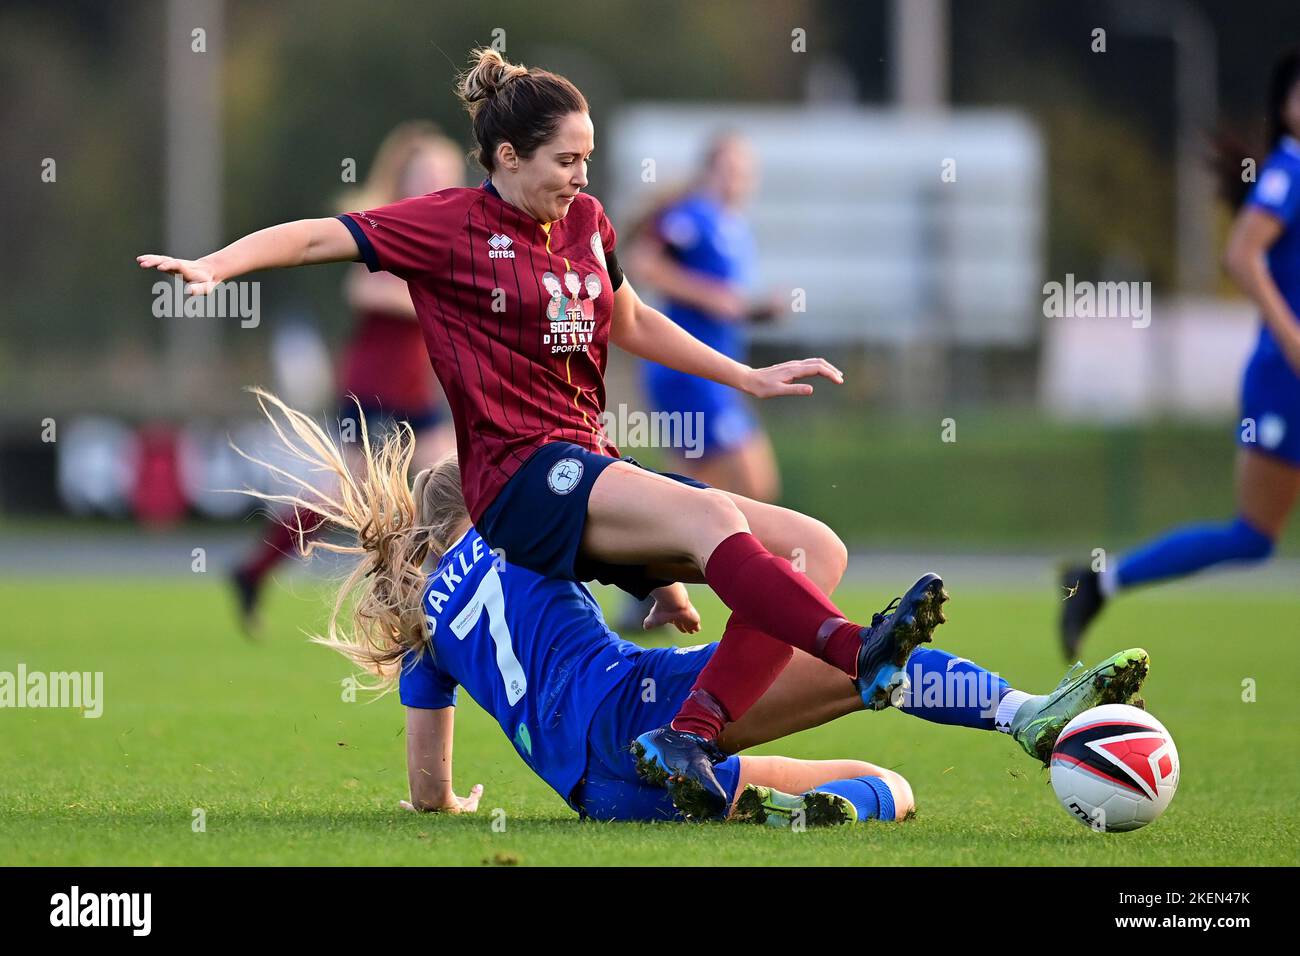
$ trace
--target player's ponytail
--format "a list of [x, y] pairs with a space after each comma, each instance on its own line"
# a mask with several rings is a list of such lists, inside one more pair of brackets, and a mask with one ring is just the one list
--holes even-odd
[[[1213, 139], [1212, 163], [1222, 196], [1235, 210], [1243, 204], [1254, 180], [1243, 175], [1243, 163], [1248, 159], [1255, 159], [1257, 165], [1262, 165], [1264, 157], [1243, 138], [1233, 133], [1220, 132]], [[1265, 154], [1277, 148], [1284, 135], [1295, 135], [1296, 131], [1288, 129], [1285, 119], [1286, 104], [1291, 92], [1300, 81], [1300, 48], [1295, 48], [1283, 54], [1276, 63], [1270, 79], [1265, 124]]]
[[562, 118], [572, 112], [588, 112], [588, 104], [582, 93], [567, 79], [551, 72], [509, 63], [495, 49], [484, 47], [473, 50], [470, 55], [471, 65], [458, 79], [457, 92], [471, 118], [477, 149], [476, 158], [482, 167], [490, 173], [494, 170], [496, 149], [503, 142], [509, 142], [521, 158], [530, 158], [539, 146], [553, 136]]
[[1235, 211], [1243, 205], [1249, 192], [1251, 182], [1243, 174], [1243, 160], [1257, 156], [1257, 151], [1238, 135], [1227, 131], [1218, 131], [1211, 139], [1210, 164], [1222, 199]]
[[324, 635], [312, 635], [312, 641], [334, 649], [380, 680], [378, 687], [390, 686], [399, 673], [401, 660], [408, 650], [423, 648], [427, 641], [421, 600], [426, 581], [425, 563], [437, 561], [454, 541], [454, 534], [469, 520], [461, 492], [459, 465], [453, 453], [417, 475], [412, 486], [407, 477], [414, 450], [414, 433], [407, 423], [392, 431], [375, 447], [361, 414], [360, 464], [351, 469], [342, 449], [320, 424], [262, 389], [251, 389], [286, 452], [308, 466], [308, 474], [326, 476], [337, 492], [235, 448], [245, 458], [264, 467], [289, 486], [284, 494], [242, 488], [242, 493], [295, 508], [295, 516], [309, 512], [349, 533], [345, 541], [307, 540], [300, 524], [297, 528], [300, 553], [309, 557], [317, 548], [356, 557], [356, 563], [340, 587]]
[[1266, 125], [1267, 146], [1271, 150], [1277, 147], [1284, 136], [1289, 135], [1296, 136], [1297, 132], [1288, 128], [1285, 119], [1286, 104], [1296, 84], [1300, 82], [1300, 48], [1293, 48], [1281, 56], [1276, 63], [1270, 80], [1267, 118]]

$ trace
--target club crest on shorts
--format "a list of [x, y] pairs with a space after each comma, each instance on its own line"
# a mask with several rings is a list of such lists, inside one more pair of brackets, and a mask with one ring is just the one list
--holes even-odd
[[557, 495], [565, 495], [569, 493], [576, 487], [582, 476], [584, 469], [583, 461], [573, 458], [565, 458], [555, 463], [550, 469], [547, 475], [548, 488]]

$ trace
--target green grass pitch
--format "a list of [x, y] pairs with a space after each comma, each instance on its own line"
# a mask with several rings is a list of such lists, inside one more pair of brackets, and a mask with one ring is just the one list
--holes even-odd
[[[795, 833], [732, 825], [643, 825], [583, 823], [516, 758], [505, 737], [465, 695], [457, 712], [456, 792], [484, 783], [483, 806], [475, 816], [412, 815], [396, 808], [405, 791], [401, 708], [394, 695], [372, 703], [343, 701], [347, 662], [305, 642], [299, 630], [324, 620], [323, 590], [310, 579], [273, 590], [268, 602], [268, 637], [256, 646], [236, 635], [227, 596], [213, 577], [207, 580], [17, 580], [0, 583], [0, 670], [104, 671], [104, 714], [95, 720], [67, 710], [0, 709], [0, 864], [251, 865], [367, 864], [930, 865], [996, 864], [1241, 865], [1296, 863], [1300, 829], [1293, 808], [1300, 772], [1295, 756], [1300, 659], [1295, 647], [1300, 597], [1185, 586], [1138, 595], [1108, 610], [1087, 648], [1089, 659], [1126, 646], [1143, 645], [1152, 653], [1147, 705], [1173, 732], [1182, 758], [1181, 788], [1164, 818], [1136, 834], [1094, 834], [1069, 818], [1054, 800], [1046, 775], [1002, 735], [932, 725], [896, 712], [859, 714], [768, 746], [763, 751], [814, 758], [858, 757], [897, 769], [910, 779], [919, 811], [912, 822]], [[1054, 684], [1061, 672], [1051, 631], [1058, 604], [1051, 594], [966, 589], [950, 580], [953, 599], [937, 644], [999, 671], [1017, 686], [1035, 692]], [[845, 610], [864, 617], [892, 596], [885, 586], [840, 591]], [[724, 613], [712, 596], [696, 588], [709, 639], [716, 639]], [[1255, 701], [1242, 700], [1245, 680], [1255, 681]], [[195, 832], [196, 810], [203, 810], [205, 831]]]

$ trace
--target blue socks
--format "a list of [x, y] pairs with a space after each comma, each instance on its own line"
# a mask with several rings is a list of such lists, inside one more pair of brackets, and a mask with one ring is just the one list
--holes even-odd
[[871, 819], [893, 822], [895, 818], [895, 806], [892, 793], [883, 778], [869, 776], [832, 781], [814, 788], [815, 791], [836, 794], [844, 797], [852, 803], [857, 810], [859, 822]]
[[994, 731], [999, 702], [1013, 690], [1005, 679], [969, 661], [938, 649], [922, 647], [913, 652], [905, 668], [910, 686], [903, 694], [899, 709], [932, 722]]
[[[904, 670], [911, 685], [903, 694], [899, 709], [932, 722], [992, 731], [1009, 732], [1009, 716], [1006, 727], [995, 726], [1001, 703], [1010, 715], [1031, 696], [1014, 690], [1006, 680], [968, 660], [938, 649], [922, 647], [914, 650]], [[856, 808], [859, 820], [876, 819], [893, 822], [896, 811], [895, 801], [887, 783], [880, 777], [864, 776], [831, 781], [815, 787], [815, 791], [836, 794], [848, 799]], [[729, 794], [734, 794], [739, 766], [738, 758], [732, 757], [714, 766], [714, 772]]]
[[1116, 578], [1113, 583], [1119, 588], [1127, 588], [1146, 583], [1188, 575], [1215, 564], [1228, 561], [1260, 561], [1270, 557], [1274, 547], [1273, 540], [1238, 517], [1229, 524], [1199, 524], [1176, 529], [1163, 537], [1121, 558], [1115, 570]]
[[[859, 820], [879, 819], [893, 823], [895, 816], [895, 805], [892, 792], [882, 778], [865, 776], [832, 781], [811, 789], [841, 795], [852, 802], [858, 813]], [[739, 781], [740, 757], [733, 755], [714, 765], [714, 773], [726, 791], [729, 805], [734, 802], [736, 788]]]
[[726, 794], [727, 805], [729, 808], [736, 798], [736, 791], [738, 786], [741, 766], [739, 755], [732, 755], [712, 767], [716, 778], [723, 788]]

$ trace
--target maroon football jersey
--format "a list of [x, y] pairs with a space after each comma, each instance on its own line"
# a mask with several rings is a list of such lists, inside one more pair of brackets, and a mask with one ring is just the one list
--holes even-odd
[[601, 427], [605, 398], [604, 379], [614, 291], [606, 264], [617, 237], [598, 199], [580, 192], [563, 219], [544, 225], [500, 198], [493, 188], [452, 188], [339, 217], [350, 230], [370, 271], [385, 270], [406, 279], [430, 358], [453, 413], [464, 496], [472, 520], [477, 521], [507, 481], [537, 447], [553, 441], [569, 441], [601, 454], [619, 455]]

